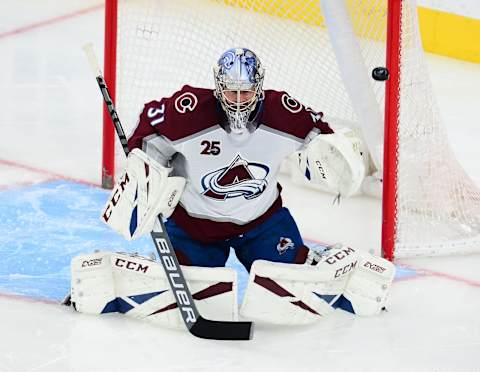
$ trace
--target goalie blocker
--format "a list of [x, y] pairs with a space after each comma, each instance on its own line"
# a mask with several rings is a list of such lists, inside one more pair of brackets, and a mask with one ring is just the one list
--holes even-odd
[[[309, 264], [285, 264], [259, 260], [253, 264], [240, 313], [242, 317], [271, 323], [291, 325], [313, 323], [338, 308], [360, 315], [376, 315], [385, 307], [395, 270], [393, 264], [381, 258], [346, 247], [333, 247], [320, 254], [312, 251], [308, 260]], [[163, 269], [160, 264], [145, 257], [123, 253], [99, 252], [93, 254], [77, 256], [72, 261], [72, 280], [71, 297], [77, 311], [91, 314], [122, 313], [132, 318], [142, 319], [170, 328], [185, 328]], [[238, 321], [237, 290], [237, 278], [235, 270], [228, 268], [187, 267], [183, 267], [197, 308], [207, 317], [230, 321]]]
[[153, 229], [155, 221], [159, 214], [168, 219], [179, 201], [185, 186], [185, 179], [181, 177], [168, 177], [172, 169], [164, 167], [144, 152], [138, 149], [134, 149], [128, 154], [125, 172], [115, 186], [101, 216], [101, 220], [128, 240], [136, 239], [150, 233]]

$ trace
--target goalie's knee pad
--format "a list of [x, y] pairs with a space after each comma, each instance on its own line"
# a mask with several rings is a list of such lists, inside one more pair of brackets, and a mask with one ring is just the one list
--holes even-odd
[[[173, 294], [161, 264], [144, 257], [122, 253], [100, 252], [94, 254], [78, 256], [72, 260], [72, 282], [71, 287], [72, 301], [79, 312], [98, 314], [119, 312], [131, 317], [142, 319], [158, 324], [181, 329], [184, 325]], [[233, 269], [223, 268], [181, 267], [200, 313], [208, 318], [223, 320], [237, 320], [238, 316], [236, 274]]]
[[336, 244], [331, 246], [326, 246], [319, 250], [310, 249], [307, 256], [305, 264], [316, 266], [321, 270], [327, 281], [342, 278], [346, 279], [347, 274], [348, 275], [356, 268], [359, 257], [357, 251], [350, 247], [340, 244]]
[[388, 298], [395, 273], [395, 266], [389, 261], [377, 256], [362, 252], [361, 256], [356, 269], [351, 275], [345, 289], [344, 296], [350, 303], [354, 313], [358, 315], [374, 315], [380, 313], [385, 306]]

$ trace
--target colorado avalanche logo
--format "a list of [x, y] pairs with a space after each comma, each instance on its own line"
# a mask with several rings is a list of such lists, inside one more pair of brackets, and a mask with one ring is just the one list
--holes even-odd
[[248, 200], [256, 198], [264, 192], [268, 184], [267, 180], [265, 179], [269, 172], [269, 168], [264, 165], [256, 163], [250, 163], [237, 155], [233, 162], [228, 166], [209, 173], [202, 178], [201, 182], [204, 190], [203, 195], [218, 200], [225, 200], [230, 198], [243, 197]]
[[278, 244], [277, 245], [277, 250], [281, 256], [283, 254], [289, 249], [294, 249], [294, 244], [290, 238], [286, 237], [281, 237]]
[[289, 111], [294, 114], [300, 112], [303, 108], [302, 104], [298, 102], [298, 101], [291, 97], [287, 94], [283, 94], [281, 98], [282, 102], [282, 105]]

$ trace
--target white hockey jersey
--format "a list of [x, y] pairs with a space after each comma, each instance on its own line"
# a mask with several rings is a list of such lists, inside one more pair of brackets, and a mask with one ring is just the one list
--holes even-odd
[[142, 148], [147, 154], [163, 164], [173, 166], [174, 174], [187, 178], [186, 188], [171, 218], [193, 238], [205, 242], [224, 240], [243, 233], [260, 224], [282, 206], [280, 195], [281, 188], [277, 181], [280, 166], [284, 158], [300, 148], [306, 140], [320, 133], [327, 134], [334, 132], [322, 119], [322, 114], [305, 107], [286, 93], [266, 90], [261, 103], [257, 105], [256, 128], [254, 132], [241, 137], [228, 133], [225, 129], [226, 118], [211, 90], [184, 86], [181, 91], [168, 98], [146, 104], [140, 116], [139, 123], [128, 142], [129, 148]]

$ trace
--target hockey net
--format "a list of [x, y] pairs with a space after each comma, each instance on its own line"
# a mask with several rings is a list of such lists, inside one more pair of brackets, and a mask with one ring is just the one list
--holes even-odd
[[[325, 113], [326, 120], [334, 126], [356, 127], [371, 153], [371, 171], [383, 171], [383, 132], [385, 105], [385, 83], [370, 79], [371, 70], [377, 66], [384, 66], [388, 48], [398, 42], [398, 62], [399, 84], [392, 82], [393, 91], [387, 100], [394, 115], [395, 127], [389, 129], [388, 162], [384, 167], [389, 181], [389, 200], [384, 203], [383, 251], [386, 256], [407, 256], [474, 252], [480, 250], [480, 192], [457, 162], [448, 142], [433, 96], [420, 40], [415, 2], [411, 0], [322, 0], [107, 0], [106, 63], [105, 73], [110, 87], [114, 89], [118, 112], [127, 134], [135, 127], [138, 115], [145, 102], [170, 95], [186, 84], [214, 89], [212, 66], [222, 52], [234, 46], [248, 47], [258, 54], [266, 70], [264, 88], [284, 90], [307, 106]], [[395, 4], [399, 23], [398, 33], [391, 36], [387, 43], [388, 4]], [[113, 172], [111, 161], [104, 155], [104, 185], [111, 185]], [[122, 150], [117, 142], [115, 170], [122, 169]], [[114, 136], [105, 140], [104, 154], [110, 152]]]

